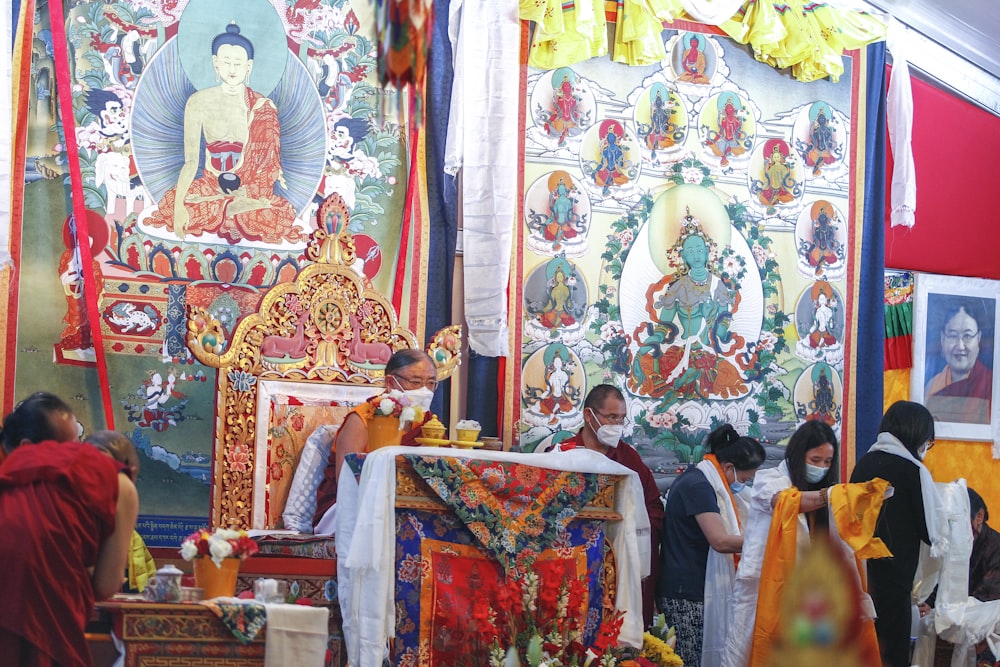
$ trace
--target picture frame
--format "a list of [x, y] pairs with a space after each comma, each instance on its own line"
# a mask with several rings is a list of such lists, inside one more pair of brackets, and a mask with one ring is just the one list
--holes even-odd
[[1000, 375], [994, 372], [996, 331], [1000, 316], [1000, 281], [975, 278], [917, 273], [915, 277], [913, 319], [913, 366], [911, 371], [910, 398], [928, 407], [935, 419], [935, 438], [993, 442], [995, 459], [999, 454], [997, 443], [1000, 438], [1000, 404], [992, 398], [1000, 396]]

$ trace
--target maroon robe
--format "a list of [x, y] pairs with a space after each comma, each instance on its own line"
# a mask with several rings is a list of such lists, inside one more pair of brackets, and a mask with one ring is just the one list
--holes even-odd
[[83, 630], [95, 603], [89, 568], [95, 567], [101, 547], [114, 531], [120, 464], [91, 444], [46, 442], [19, 446], [0, 465], [0, 562], [3, 568], [3, 602], [0, 607], [0, 661], [14, 659], [9, 650], [35, 656], [28, 665], [57, 663], [63, 667], [86, 667], [92, 663]]

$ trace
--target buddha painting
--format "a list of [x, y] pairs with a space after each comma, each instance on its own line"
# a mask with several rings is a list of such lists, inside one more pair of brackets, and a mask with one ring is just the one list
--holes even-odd
[[842, 159], [844, 148], [837, 136], [836, 125], [837, 121], [830, 106], [824, 102], [816, 102], [809, 109], [808, 137], [806, 141], [797, 140], [796, 147], [803, 157], [806, 165], [812, 168], [812, 175], [816, 177], [821, 176], [824, 170]]
[[758, 173], [759, 178], [754, 178], [751, 183], [751, 192], [756, 196], [759, 203], [765, 206], [768, 214], [774, 214], [778, 206], [791, 204], [801, 196], [803, 186], [796, 176], [794, 159], [786, 142], [781, 139], [771, 139], [764, 144], [763, 161]]
[[680, 60], [680, 65], [678, 73], [678, 81], [702, 85], [707, 85], [711, 83], [710, 77], [707, 73], [708, 67], [708, 61], [705, 47], [706, 37], [695, 33], [687, 33], [680, 38], [679, 45], [683, 44], [683, 50]]
[[840, 378], [835, 369], [825, 362], [817, 362], [804, 370], [794, 388], [794, 398], [797, 418], [802, 421], [817, 420], [825, 422], [836, 429], [841, 420], [841, 406], [842, 386]]
[[809, 361], [822, 361], [835, 366], [843, 362], [844, 316], [842, 310], [842, 300], [832, 285], [827, 280], [817, 280], [803, 296], [796, 311], [797, 327], [799, 338], [796, 344], [796, 355]]
[[656, 82], [643, 94], [643, 98], [636, 107], [636, 124], [639, 136], [650, 155], [652, 161], [656, 162], [658, 152], [663, 153], [674, 147], [683, 140], [685, 133], [684, 125], [686, 125], [682, 105], [677, 97], [662, 82]]
[[[750, 312], [740, 314], [743, 301], [741, 280], [745, 274], [741, 258], [730, 249], [731, 228], [725, 215], [709, 211], [712, 227], [706, 227], [686, 205], [681, 219], [649, 226], [649, 252], [663, 273], [661, 278], [649, 284], [645, 292], [643, 318], [636, 324], [623, 303], [623, 323], [634, 343], [627, 388], [638, 394], [656, 398], [706, 399], [735, 398], [748, 394], [749, 389], [736, 358], [745, 347], [744, 332], [756, 338], [759, 333], [759, 311], [756, 331], [733, 328], [734, 317], [744, 315], [744, 322], [754, 318]], [[632, 292], [627, 270], [623, 275], [622, 294]], [[753, 298], [751, 312], [760, 306]], [[652, 239], [662, 234], [666, 239]]]
[[[747, 120], [747, 112], [743, 102], [736, 94], [728, 93], [719, 96], [710, 108], [708, 104], [703, 114], [704, 145], [719, 162], [721, 167], [730, 167], [730, 161], [745, 154], [752, 144], [754, 125], [752, 120]], [[712, 114], [707, 119], [705, 114]]]
[[585, 379], [582, 364], [578, 356], [563, 343], [552, 343], [534, 353], [525, 364], [522, 375], [524, 409], [521, 416], [526, 422], [553, 430], [575, 428], [581, 422], [580, 409], [583, 401]]
[[563, 256], [559, 255], [536, 268], [528, 276], [524, 284], [525, 325], [524, 335], [532, 340], [548, 342], [557, 339], [567, 344], [573, 344], [583, 338], [584, 333], [582, 325], [587, 305], [587, 294], [585, 282], [579, 269]]
[[155, 203], [140, 214], [139, 229], [158, 238], [181, 238], [190, 243], [260, 244], [290, 247], [304, 244], [308, 225], [298, 216], [307, 208], [323, 174], [327, 143], [322, 104], [302, 63], [288, 56], [287, 37], [272, 6], [255, 0], [240, 2], [238, 13], [233, 0], [212, 3], [191, 1], [184, 10], [176, 38], [168, 41], [147, 68], [137, 88], [132, 118], [133, 144], [137, 167]]
[[798, 269], [801, 274], [809, 278], [822, 278], [828, 280], [837, 280], [843, 277], [845, 271], [846, 249], [846, 232], [839, 212], [831, 200], [820, 199], [803, 209], [796, 223], [796, 240], [798, 248]]
[[[613, 188], [626, 186], [638, 178], [639, 168], [631, 156], [636, 141], [628, 134], [620, 121], [613, 119], [607, 119], [590, 129], [597, 132], [596, 140], [585, 146], [581, 154], [581, 160], [583, 171], [601, 191], [602, 196], [607, 197]], [[593, 157], [597, 159], [587, 159]]]
[[[175, 189], [167, 192], [147, 222], [154, 227], [169, 227], [179, 237], [213, 233], [233, 243], [246, 239], [274, 243], [299, 240], [303, 233], [294, 223], [296, 215], [290, 203], [273, 191], [275, 183], [284, 181], [280, 161], [280, 129], [275, 103], [247, 86], [254, 62], [254, 46], [232, 22], [211, 43], [212, 62], [219, 81], [218, 85], [196, 92], [188, 99], [184, 113], [184, 162]], [[195, 178], [201, 156], [201, 139], [205, 142], [203, 175]]]
[[551, 136], [557, 138], [558, 145], [562, 146], [569, 137], [579, 134], [590, 114], [583, 109], [581, 96], [577, 91], [577, 75], [572, 69], [562, 68], [554, 72], [551, 80], [552, 90], [552, 98], [551, 109], [543, 123], [544, 130]]

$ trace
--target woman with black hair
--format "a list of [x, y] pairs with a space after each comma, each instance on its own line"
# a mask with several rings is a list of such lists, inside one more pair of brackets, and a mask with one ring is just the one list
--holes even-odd
[[857, 463], [850, 482], [861, 482], [880, 478], [888, 481], [894, 489], [893, 495], [883, 504], [875, 535], [882, 539], [892, 553], [892, 557], [869, 561], [868, 566], [869, 587], [877, 615], [875, 626], [884, 667], [905, 667], [910, 665], [910, 629], [913, 603], [922, 601], [910, 599], [920, 553], [921, 542], [931, 544], [931, 557], [944, 556], [941, 531], [944, 527], [938, 517], [940, 506], [933, 480], [922, 460], [934, 442], [934, 420], [929, 410], [921, 404], [899, 400], [887, 410], [881, 422], [877, 441]]
[[827, 489], [838, 481], [838, 440], [832, 428], [823, 421], [809, 420], [797, 429], [786, 446], [784, 459], [777, 467], [760, 471], [756, 477], [751, 496], [743, 551], [736, 577], [725, 653], [722, 664], [727, 667], [737, 667], [748, 664], [755, 623], [762, 564], [770, 530], [774, 506], [779, 493], [793, 487], [801, 491], [797, 532], [801, 543], [808, 544], [809, 537], [817, 528], [829, 526], [828, 513], [824, 510], [828, 502]]
[[765, 450], [756, 439], [739, 435], [731, 424], [723, 424], [707, 436], [709, 452], [701, 463], [684, 471], [671, 487], [666, 504], [657, 603], [667, 622], [677, 630], [676, 651], [687, 665], [718, 665], [721, 659], [729, 601], [735, 576], [734, 554], [741, 551], [743, 543], [735, 496], [750, 482], [765, 459]]

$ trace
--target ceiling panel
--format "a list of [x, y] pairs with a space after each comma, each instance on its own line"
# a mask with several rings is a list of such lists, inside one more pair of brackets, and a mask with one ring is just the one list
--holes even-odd
[[898, 20], [969, 61], [977, 65], [995, 77], [1000, 78], [1000, 4], [995, 0], [868, 0], [869, 4], [895, 16]]

